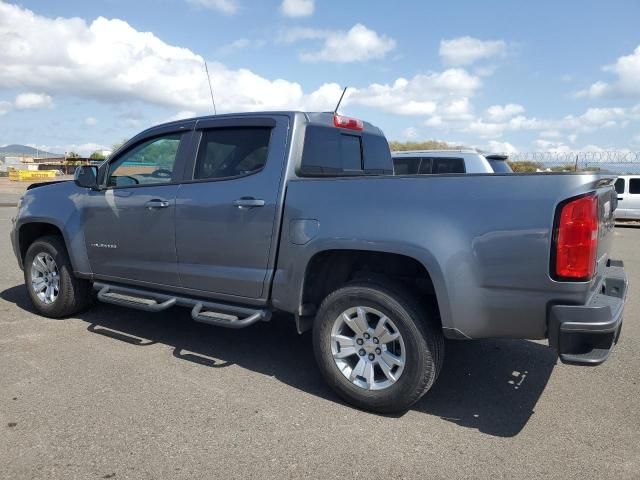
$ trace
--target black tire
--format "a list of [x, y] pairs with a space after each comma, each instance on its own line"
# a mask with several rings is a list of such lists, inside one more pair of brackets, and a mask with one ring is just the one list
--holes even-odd
[[[313, 342], [316, 359], [323, 376], [327, 382], [342, 399], [359, 408], [380, 413], [389, 413], [406, 411], [432, 387], [441, 369], [444, 353], [444, 337], [436, 319], [418, 299], [400, 286], [390, 282], [375, 280], [348, 284], [328, 295], [322, 303], [315, 319], [313, 331]], [[398, 380], [390, 386], [381, 390], [368, 390], [356, 385], [343, 375], [333, 359], [331, 348], [331, 333], [335, 319], [345, 311], [356, 306], [361, 306], [375, 309], [392, 319], [403, 339], [406, 352], [406, 358], [404, 370]]]
[[[25, 285], [31, 301], [38, 313], [46, 317], [55, 318], [67, 317], [84, 309], [91, 303], [91, 287], [90, 282], [75, 277], [65, 246], [61, 238], [57, 236], [45, 236], [36, 240], [29, 246], [24, 259], [24, 273]], [[41, 253], [50, 254], [57, 266], [59, 277], [59, 288], [57, 298], [51, 303], [46, 304], [38, 298], [31, 285], [32, 281], [31, 267], [34, 260]]]

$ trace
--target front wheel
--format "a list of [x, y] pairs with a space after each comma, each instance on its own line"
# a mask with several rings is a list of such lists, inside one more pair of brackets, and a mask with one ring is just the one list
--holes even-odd
[[88, 281], [76, 278], [73, 274], [73, 270], [64, 244], [58, 236], [46, 236], [37, 240], [28, 248], [24, 260], [24, 270], [25, 284], [34, 307], [41, 315], [52, 318], [58, 318], [68, 316], [85, 308], [90, 302], [91, 287]]
[[321, 372], [331, 387], [346, 401], [360, 408], [382, 413], [387, 413], [406, 410], [427, 392], [434, 383], [443, 361], [444, 343], [441, 329], [419, 301], [400, 287], [391, 283], [359, 282], [347, 285], [333, 292], [323, 301], [315, 320], [313, 334], [314, 350]]

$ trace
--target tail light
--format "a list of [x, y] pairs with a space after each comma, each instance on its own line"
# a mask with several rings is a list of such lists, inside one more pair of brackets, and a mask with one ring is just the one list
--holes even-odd
[[341, 128], [349, 129], [351, 130], [362, 131], [364, 127], [362, 120], [347, 117], [339, 115], [334, 115], [334, 126]]
[[557, 280], [584, 281], [590, 280], [594, 276], [597, 251], [599, 222], [598, 218], [598, 198], [595, 193], [570, 200], [560, 206], [556, 215], [555, 244], [555, 265], [552, 266]]

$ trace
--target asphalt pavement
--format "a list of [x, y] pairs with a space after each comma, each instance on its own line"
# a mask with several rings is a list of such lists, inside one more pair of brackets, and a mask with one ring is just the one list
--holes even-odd
[[155, 315], [102, 304], [69, 320], [48, 320], [33, 313], [7, 237], [14, 208], [0, 208], [0, 292], [0, 478], [5, 479], [160, 479], [224, 479], [345, 478], [349, 479], [458, 478], [594, 478], [639, 479], [640, 471], [640, 228], [616, 228], [615, 257], [624, 259], [631, 284], [621, 342], [605, 365], [593, 368], [558, 365], [553, 352], [544, 343], [513, 339], [447, 343], [444, 369], [433, 389], [409, 413], [393, 416], [374, 415], [345, 406], [324, 384], [313, 360], [310, 335], [297, 336], [293, 325], [284, 317], [237, 332], [191, 322], [188, 310], [176, 309]]

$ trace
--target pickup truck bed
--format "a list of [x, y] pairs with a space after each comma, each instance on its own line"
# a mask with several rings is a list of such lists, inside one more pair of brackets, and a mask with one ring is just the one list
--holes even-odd
[[132, 139], [99, 168], [80, 167], [75, 180], [29, 189], [19, 207], [12, 233], [14, 249], [35, 307], [45, 316], [67, 316], [85, 307], [92, 286], [102, 301], [153, 312], [177, 306], [191, 307], [193, 320], [236, 329], [269, 319], [272, 313], [290, 314], [300, 332], [312, 328], [316, 355], [322, 373], [338, 394], [356, 406], [382, 412], [406, 409], [433, 385], [444, 359], [443, 339], [508, 338], [548, 339], [564, 362], [585, 365], [603, 363], [619, 335], [626, 292], [626, 278], [622, 264], [609, 258], [617, 198], [613, 186], [615, 176], [604, 174], [459, 174], [395, 177], [388, 146], [379, 129], [365, 122], [325, 113], [270, 112], [198, 118], [154, 127]]

